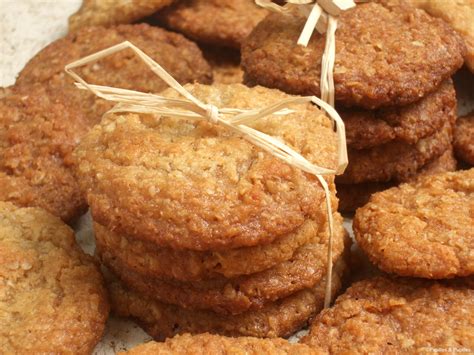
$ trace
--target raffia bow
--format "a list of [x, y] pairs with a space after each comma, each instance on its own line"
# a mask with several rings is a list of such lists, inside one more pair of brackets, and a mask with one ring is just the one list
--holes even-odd
[[[258, 109], [219, 108], [211, 104], [204, 103], [195, 97], [181, 85], [162, 67], [132, 43], [126, 41], [78, 60], [66, 66], [65, 71], [75, 79], [77, 88], [89, 90], [99, 97], [119, 103], [110, 112], [130, 112], [161, 115], [175, 118], [205, 120], [224, 126], [270, 154], [290, 165], [317, 177], [325, 192], [326, 205], [328, 216], [329, 233], [328, 260], [328, 281], [326, 287], [326, 306], [331, 300], [332, 244], [334, 231], [329, 186], [322, 176], [327, 175], [342, 174], [348, 163], [344, 124], [337, 112], [328, 104], [314, 96], [287, 98], [267, 107]], [[338, 165], [336, 169], [332, 169], [318, 166], [310, 162], [297, 152], [277, 139], [246, 125], [270, 115], [285, 115], [295, 111], [288, 109], [288, 105], [313, 103], [324, 109], [334, 122], [337, 135], [338, 159]], [[184, 99], [173, 99], [158, 95], [123, 89], [89, 84], [72, 70], [128, 48], [133, 50], [150, 68], [155, 74], [181, 95]]]

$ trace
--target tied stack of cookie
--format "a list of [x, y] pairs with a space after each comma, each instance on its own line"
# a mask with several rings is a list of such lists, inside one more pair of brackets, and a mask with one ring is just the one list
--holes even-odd
[[[233, 336], [240, 335], [270, 337], [289, 335], [306, 324], [309, 319], [323, 308], [327, 285], [329, 233], [325, 191], [317, 177], [290, 165], [261, 149], [227, 127], [204, 120], [135, 113], [117, 113], [108, 115], [86, 135], [75, 152], [78, 180], [90, 206], [95, 226], [97, 252], [102, 261], [118, 279], [110, 284], [112, 306], [118, 315], [134, 317], [155, 339], [163, 339], [178, 333], [196, 333], [209, 332]], [[290, 104], [288, 110], [260, 118], [249, 125], [254, 129], [280, 139], [315, 165], [332, 169], [337, 166], [338, 144], [331, 120], [312, 104]], [[281, 101], [295, 98], [276, 90], [259, 87], [249, 88], [239, 84], [209, 86], [197, 84], [189, 85], [184, 88], [197, 99], [220, 108], [247, 109], [260, 109]], [[334, 264], [331, 280], [333, 296], [340, 287], [345, 266], [343, 256], [348, 239], [338, 212], [333, 212], [334, 231], [332, 241], [332, 260]], [[332, 211], [338, 210], [333, 175], [326, 175]], [[180, 98], [171, 88], [160, 94], [174, 100]]]
[[[454, 170], [456, 164], [452, 151], [453, 126], [456, 118], [456, 96], [450, 76], [462, 66], [465, 46], [459, 35], [441, 19], [436, 19], [400, 0], [382, 0], [376, 2], [362, 3], [340, 14], [337, 24], [336, 51], [334, 74], [336, 106], [346, 125], [349, 160], [349, 165], [344, 174], [336, 179], [341, 211], [352, 211], [366, 203], [372, 193], [416, 178], [424, 174]], [[314, 33], [307, 47], [298, 45], [298, 39], [308, 18], [305, 11], [290, 11], [285, 13], [272, 13], [259, 24], [244, 42], [242, 49], [242, 63], [245, 74], [245, 82], [250, 85], [261, 85], [282, 90], [291, 94], [320, 95], [321, 62], [325, 45], [325, 34]]]

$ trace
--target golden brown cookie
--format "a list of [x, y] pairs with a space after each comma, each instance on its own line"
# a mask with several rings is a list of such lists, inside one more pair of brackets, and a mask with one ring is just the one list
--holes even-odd
[[164, 343], [152, 341], [135, 347], [128, 351], [118, 353], [122, 355], [152, 355], [191, 354], [198, 355], [221, 354], [236, 355], [240, 354], [253, 355], [271, 354], [274, 355], [301, 355], [313, 355], [324, 354], [321, 350], [315, 347], [314, 348], [303, 344], [291, 343], [284, 339], [279, 338], [269, 339], [262, 339], [251, 337], [240, 337], [234, 338], [215, 335], [204, 333], [205, 334], [193, 335], [189, 334], [177, 335], [171, 339], [166, 339]]
[[453, 84], [451, 79], [444, 82], [436, 91], [428, 95], [419, 101], [406, 106], [388, 108], [376, 110], [348, 109], [338, 110], [345, 124], [347, 143], [350, 148], [355, 149], [366, 149], [391, 142], [401, 142], [409, 144], [414, 144], [421, 139], [432, 135], [441, 129], [447, 118], [451, 115], [451, 111], [456, 107], [456, 96]]
[[467, 50], [464, 57], [466, 66], [474, 73], [474, 2], [473, 0], [458, 0], [454, 1], [438, 0], [408, 0], [411, 4], [426, 11], [426, 12], [434, 17], [438, 17], [442, 19], [452, 26], [461, 36], [466, 44]]
[[[439, 85], [462, 66], [465, 47], [459, 35], [442, 20], [430, 17], [423, 11], [407, 6], [389, 6], [371, 2], [361, 3], [339, 16], [336, 40], [336, 56], [334, 72], [335, 92], [336, 99], [342, 106], [355, 106], [372, 109], [384, 106], [398, 106], [416, 102], [429, 93], [435, 91]], [[321, 35], [315, 31], [307, 48], [300, 46], [297, 42], [307, 17], [298, 14], [294, 15], [269, 14], [254, 30], [244, 42], [242, 49], [242, 62], [246, 82], [280, 89], [288, 93], [320, 96], [320, 80], [321, 62], [326, 36]]]
[[[138, 321], [148, 333], [157, 340], [162, 340], [175, 334], [190, 333], [195, 334], [207, 332], [229, 336], [280, 337], [287, 336], [302, 328], [308, 320], [323, 308], [325, 289], [325, 278], [314, 288], [300, 291], [288, 297], [269, 304], [261, 309], [227, 317], [209, 311], [191, 310], [186, 310], [179, 307], [159, 302], [138, 293], [125, 289], [117, 282], [113, 282], [109, 285], [109, 289], [113, 310], [120, 316], [132, 317]], [[334, 268], [332, 286], [334, 296], [341, 287], [341, 279], [345, 269], [345, 263], [340, 259]]]
[[[16, 85], [29, 85], [33, 83], [39, 83], [53, 91], [62, 92], [67, 96], [69, 105], [77, 105], [88, 118], [92, 125], [98, 122], [103, 114], [114, 105], [109, 102], [99, 99], [89, 92], [77, 89], [73, 84], [73, 79], [66, 74], [63, 67], [68, 64], [90, 54], [127, 40], [133, 43], [161, 65], [180, 83], [195, 82], [210, 83], [212, 79], [211, 69], [197, 46], [179, 34], [169, 32], [162, 29], [144, 24], [137, 25], [121, 25], [109, 28], [97, 27], [86, 27], [52, 43], [46, 47], [30, 60], [20, 73]], [[159, 78], [130, 50], [125, 50], [76, 70], [86, 81], [92, 84], [104, 85], [146, 92], [160, 92], [168, 86]]]
[[0, 201], [9, 201], [19, 206], [40, 207], [70, 223], [86, 211], [87, 207], [85, 199], [80, 192], [78, 184], [73, 175], [71, 155], [80, 138], [87, 132], [87, 126], [86, 119], [80, 110], [67, 104], [67, 98], [60, 92], [50, 96], [41, 85], [33, 85], [24, 90], [11, 89], [0, 101]]
[[444, 283], [411, 279], [378, 277], [355, 283], [342, 295], [337, 299], [333, 307], [324, 311], [314, 319], [309, 335], [301, 340], [310, 346], [322, 347], [325, 352], [332, 354], [348, 353], [355, 354], [394, 354], [403, 353], [418, 354], [434, 352], [450, 353], [455, 352], [472, 352], [474, 348], [474, 289], [463, 279], [456, 282]]
[[222, 277], [233, 278], [238, 276], [251, 274], [265, 270], [291, 258], [298, 248], [313, 241], [320, 230], [327, 225], [308, 220], [295, 231], [284, 236], [269, 244], [218, 251], [206, 251], [202, 252], [182, 249], [160, 248], [150, 242], [142, 241], [109, 231], [98, 223], [94, 224], [96, 244], [100, 250], [109, 250], [121, 265], [140, 274], [163, 279], [173, 279], [181, 281], [195, 281]]
[[239, 49], [242, 42], [259, 22], [267, 15], [267, 11], [257, 6], [253, 0], [183, 0], [157, 13], [157, 19], [167, 27], [199, 42], [215, 45], [231, 47]]
[[100, 26], [109, 27], [114, 25], [131, 23], [151, 15], [162, 8], [171, 4], [174, 0], [112, 0], [83, 0], [81, 8], [74, 14], [69, 17], [69, 31], [76, 31], [81, 28], [89, 26]]
[[[400, 142], [391, 142], [368, 149], [359, 150], [353, 149], [348, 149], [349, 164], [343, 175], [337, 176], [336, 182], [344, 184], [355, 184], [367, 182], [384, 182], [393, 181], [395, 182], [406, 181], [425, 165], [439, 157], [452, 146], [453, 130], [454, 120], [449, 120], [452, 122], [445, 122], [444, 127], [439, 131], [432, 135], [422, 139], [414, 144], [408, 144]], [[455, 118], [455, 113], [452, 111], [451, 118]]]
[[[390, 188], [396, 186], [396, 182], [366, 182], [368, 183], [352, 184], [337, 184], [337, 195], [339, 199], [339, 206], [338, 210], [342, 212], [353, 212], [358, 208], [364, 205], [368, 202], [371, 195], [373, 194]], [[452, 149], [448, 149], [442, 156], [424, 166], [413, 176], [409, 177], [408, 181], [414, 180], [423, 176], [431, 175], [446, 172], [451, 172], [456, 170], [457, 162], [454, 157]]]
[[[191, 282], [184, 282], [160, 279], [141, 275], [129, 269], [114, 258], [114, 250], [98, 250], [98, 254], [105, 265], [128, 287], [159, 301], [170, 304], [174, 304], [186, 309], [208, 309], [220, 314], [240, 314], [251, 309], [260, 309], [269, 303], [288, 296], [303, 289], [312, 287], [321, 281], [327, 270], [328, 232], [324, 229], [322, 233], [318, 234], [313, 241], [299, 248], [290, 259], [261, 272], [230, 279], [222, 277], [217, 279]], [[342, 218], [338, 216], [335, 224], [336, 232], [333, 241], [333, 261], [338, 260], [349, 242], [346, 232], [342, 225]]]
[[109, 308], [102, 276], [92, 258], [84, 254], [77, 245], [72, 230], [57, 218], [38, 208], [19, 208], [9, 203], [0, 202], [0, 350], [6, 354], [21, 353], [63, 353], [90, 354], [100, 339], [104, 330]]
[[[151, 241], [161, 247], [198, 250], [222, 250], [270, 243], [298, 229], [308, 218], [321, 223], [327, 220], [324, 191], [316, 177], [289, 166], [224, 127], [201, 120], [190, 120], [132, 114], [117, 114], [108, 116], [88, 133], [75, 152], [79, 180], [90, 205], [94, 220], [111, 230], [130, 237]], [[287, 144], [313, 162], [321, 166], [335, 168], [337, 139], [330, 120], [313, 105], [291, 106], [296, 112], [285, 115], [275, 115], [263, 118], [252, 124], [254, 128], [271, 135], [283, 138]], [[221, 107], [246, 108], [262, 108], [290, 96], [275, 90], [260, 87], [250, 88], [238, 84], [209, 86], [196, 84], [185, 86], [197, 98]], [[330, 188], [334, 192], [333, 176], [327, 176]], [[163, 94], [175, 98], [176, 93], [166, 90]], [[332, 196], [333, 209], [337, 208], [336, 198]]]
[[436, 279], [466, 276], [474, 274], [474, 203], [474, 169], [447, 173], [423, 177], [412, 183], [407, 183], [373, 195], [367, 204], [356, 212], [353, 226], [356, 239], [371, 261], [383, 270], [400, 275]]
[[454, 147], [456, 156], [461, 160], [469, 165], [474, 166], [474, 111], [466, 116], [458, 118], [455, 128], [454, 133]]

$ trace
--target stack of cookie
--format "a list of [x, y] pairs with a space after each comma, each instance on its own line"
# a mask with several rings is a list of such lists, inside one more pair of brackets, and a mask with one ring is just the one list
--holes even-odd
[[[402, 181], [410, 180], [420, 174], [455, 169], [455, 161], [452, 154], [452, 132], [456, 114], [456, 98], [450, 76], [462, 66], [465, 47], [459, 35], [445, 23], [405, 4], [402, 0], [360, 4], [339, 16], [336, 40], [336, 58], [334, 71], [335, 93], [337, 109], [346, 124], [349, 158], [349, 165], [345, 173], [337, 179], [341, 210], [350, 211], [365, 203], [372, 192], [392, 186]], [[290, 93], [305, 95], [320, 95], [320, 80], [321, 60], [326, 36], [314, 33], [307, 48], [296, 44], [306, 19], [303, 15], [296, 13], [292, 16], [277, 14], [271, 14], [257, 26], [244, 43], [242, 51], [242, 63], [247, 84], [274, 87]]]
[[[132, 114], [114, 114], [106, 117], [83, 139], [75, 153], [80, 184], [87, 196], [95, 223], [97, 250], [102, 262], [119, 278], [110, 285], [113, 306], [117, 314], [136, 318], [148, 332], [158, 339], [185, 332], [210, 332], [228, 335], [273, 336], [288, 335], [303, 326], [323, 305], [326, 282], [329, 232], [324, 190], [316, 178], [288, 165], [225, 128], [205, 121]], [[290, 107], [297, 112], [261, 118], [252, 127], [271, 135], [284, 138], [285, 143], [319, 166], [335, 167], [337, 142], [330, 120], [315, 107], [309, 105]], [[290, 96], [276, 90], [261, 88], [251, 89], [239, 84], [207, 86], [197, 84], [185, 86], [196, 98], [220, 107], [231, 107], [244, 109], [264, 107]], [[333, 294], [339, 289], [344, 265], [342, 258], [346, 242], [341, 216], [334, 212], [333, 260], [335, 264], [332, 280]], [[338, 209], [333, 176], [328, 176], [332, 207]], [[174, 92], [167, 90], [162, 95], [176, 97]]]

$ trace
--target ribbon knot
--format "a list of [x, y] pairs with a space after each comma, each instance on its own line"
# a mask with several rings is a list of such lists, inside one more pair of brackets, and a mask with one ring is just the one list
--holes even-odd
[[210, 104], [206, 104], [205, 107], [206, 112], [206, 116], [209, 120], [211, 123], [218, 124], [220, 120], [220, 118], [219, 109], [214, 105]]

